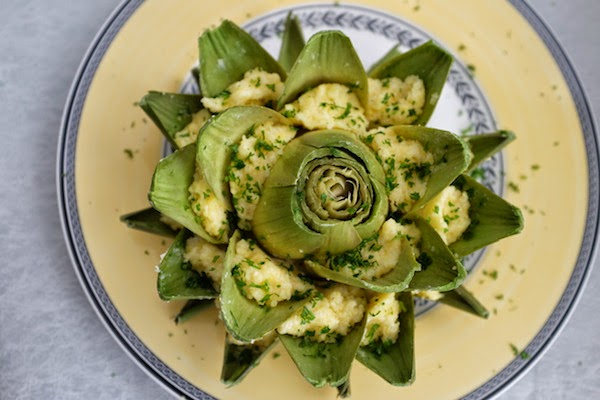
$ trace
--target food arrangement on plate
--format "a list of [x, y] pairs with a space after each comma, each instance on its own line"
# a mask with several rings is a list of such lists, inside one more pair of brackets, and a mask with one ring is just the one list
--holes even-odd
[[121, 219], [131, 227], [175, 238], [158, 265], [158, 293], [163, 300], [188, 300], [177, 319], [183, 321], [208, 306], [217, 306], [227, 331], [221, 378], [227, 386], [238, 383], [279, 340], [306, 380], [316, 387], [335, 386], [342, 397], [350, 394], [349, 372], [355, 359], [394, 386], [410, 385], [415, 378], [413, 297], [423, 297], [487, 318], [487, 310], [462, 284], [467, 273], [460, 259], [523, 228], [522, 212], [478, 182], [470, 173], [482, 162], [515, 139], [507, 130], [469, 136], [427, 127], [446, 80], [453, 57], [432, 41], [403, 53], [394, 47], [366, 72], [349, 38], [339, 31], [320, 31], [305, 41], [299, 22], [291, 14], [286, 20], [277, 61], [250, 35], [227, 19], [199, 37], [199, 67], [194, 71], [201, 94], [150, 92], [138, 103], [170, 142], [173, 152], [157, 163], [149, 192], [150, 208], [125, 215]]

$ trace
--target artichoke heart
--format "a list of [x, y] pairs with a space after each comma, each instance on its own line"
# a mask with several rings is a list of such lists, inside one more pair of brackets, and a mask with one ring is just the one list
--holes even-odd
[[312, 254], [334, 254], [353, 249], [364, 239], [377, 232], [385, 220], [388, 210], [388, 204], [383, 184], [384, 173], [373, 153], [350, 132], [329, 130], [309, 132], [291, 141], [280, 158], [274, 165], [264, 184], [263, 192], [254, 214], [253, 231], [258, 241], [273, 255], [283, 258], [303, 258]]

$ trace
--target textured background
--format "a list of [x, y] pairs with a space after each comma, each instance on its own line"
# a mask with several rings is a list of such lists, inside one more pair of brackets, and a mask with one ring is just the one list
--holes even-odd
[[[0, 245], [6, 257], [0, 268], [0, 399], [168, 399], [173, 398], [136, 366], [105, 329], [89, 304], [73, 270], [64, 243], [57, 208], [55, 181], [56, 147], [62, 111], [70, 85], [85, 51], [102, 24], [120, 0], [73, 1], [61, 0], [0, 0], [0, 133], [4, 148], [0, 161]], [[600, 267], [596, 266], [579, 304], [566, 327], [546, 354], [525, 376], [503, 395], [500, 399], [600, 399], [600, 311]], [[600, 116], [600, 75], [597, 71], [600, 60], [600, 28], [597, 21], [600, 16], [600, 0], [529, 0], [530, 4], [548, 24], [564, 47], [583, 83], [595, 115]]]

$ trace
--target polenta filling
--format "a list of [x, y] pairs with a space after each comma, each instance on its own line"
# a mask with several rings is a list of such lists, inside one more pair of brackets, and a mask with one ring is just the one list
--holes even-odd
[[325, 83], [305, 92], [296, 101], [285, 105], [281, 112], [285, 116], [291, 120], [294, 124], [302, 126], [309, 130], [332, 129], [341, 129], [356, 133], [364, 132], [367, 128], [368, 124], [364, 109], [355, 93], [347, 86], [335, 83]]
[[330, 257], [327, 261], [328, 265], [332, 270], [342, 272], [344, 275], [356, 278], [368, 280], [374, 280], [386, 274], [396, 267], [398, 260], [403, 249], [403, 239], [406, 239], [406, 244], [416, 247], [420, 239], [420, 231], [412, 224], [407, 224], [403, 225], [392, 219], [388, 219], [382, 226], [377, 234], [370, 238], [363, 240], [355, 249], [336, 255]]
[[386, 176], [385, 181], [391, 212], [399, 212], [403, 214], [411, 210], [412, 206], [424, 195], [434, 161], [432, 154], [428, 152], [420, 142], [416, 140], [405, 139], [395, 134], [392, 128], [383, 128], [367, 131], [360, 139], [374, 151], [383, 166]]
[[448, 245], [456, 242], [469, 227], [471, 223], [469, 215], [470, 202], [467, 192], [460, 190], [454, 186], [448, 186], [422, 208], [417, 213], [425, 218], [428, 223], [432, 226], [444, 241]]
[[264, 106], [272, 106], [280, 96], [283, 90], [283, 84], [279, 75], [275, 73], [270, 73], [257, 68], [249, 70], [245, 73], [243, 79], [232, 84], [225, 90], [215, 97], [210, 98], [206, 97], [201, 100], [203, 105], [213, 113], [218, 113], [235, 106], [247, 105]]
[[414, 75], [410, 75], [404, 80], [394, 77], [382, 79], [368, 79], [369, 93], [368, 105], [366, 111], [366, 115], [372, 126], [385, 126], [409, 124], [413, 122], [422, 114], [425, 103], [426, 92], [423, 81], [418, 77]]
[[220, 290], [221, 281], [223, 273], [225, 255], [225, 251], [220, 247], [210, 243], [197, 236], [193, 236], [187, 240], [185, 246], [184, 260], [190, 263], [193, 269], [200, 273], [205, 275], [210, 278], [214, 288], [218, 291]]
[[210, 117], [210, 112], [206, 109], [202, 109], [192, 115], [192, 121], [185, 127], [181, 130], [177, 132], [173, 135], [173, 139], [179, 148], [182, 148], [188, 145], [196, 142], [199, 132], [202, 126], [207, 122]]
[[380, 355], [386, 351], [384, 350], [395, 343], [398, 338], [400, 330], [400, 325], [398, 319], [399, 314], [406, 311], [404, 304], [397, 299], [395, 293], [374, 293], [370, 298], [367, 307], [367, 318], [365, 330], [361, 342], [361, 346], [367, 346], [376, 354]]
[[318, 342], [333, 343], [337, 341], [340, 336], [346, 336], [354, 326], [363, 320], [367, 304], [366, 290], [336, 283], [327, 288], [319, 290], [317, 294], [305, 306], [294, 313], [282, 324], [277, 329], [278, 333], [301, 337]]
[[229, 236], [230, 231], [228, 217], [228, 207], [218, 199], [204, 178], [202, 171], [198, 167], [196, 169], [193, 180], [188, 189], [189, 193], [189, 200], [192, 211], [198, 217], [199, 222], [208, 234], [214, 238], [221, 239]]
[[244, 296], [255, 301], [262, 306], [275, 307], [279, 303], [283, 301], [305, 297], [313, 288], [309, 280], [299, 273], [298, 269], [292, 263], [270, 257], [252, 240], [241, 239], [236, 245], [236, 254], [231, 272], [238, 288]]
[[233, 206], [239, 218], [238, 225], [241, 229], [250, 229], [256, 206], [261, 197], [263, 184], [269, 174], [274, 163], [278, 160], [286, 144], [295, 136], [297, 131], [294, 127], [275, 123], [268, 121], [267, 122], [254, 126], [247, 134], [243, 136], [239, 144], [232, 146], [232, 160], [227, 178], [229, 185]]

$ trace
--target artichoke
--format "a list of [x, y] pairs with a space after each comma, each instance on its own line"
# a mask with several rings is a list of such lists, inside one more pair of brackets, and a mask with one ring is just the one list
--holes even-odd
[[404, 53], [394, 48], [366, 72], [349, 38], [339, 31], [318, 32], [305, 43], [298, 19], [290, 15], [286, 20], [279, 60], [275, 60], [247, 33], [228, 20], [199, 37], [200, 62], [196, 74], [202, 95], [150, 92], [139, 102], [174, 150], [157, 164], [149, 193], [151, 207], [121, 217], [130, 227], [168, 236], [177, 236], [159, 264], [158, 291], [162, 300], [187, 299], [177, 321], [182, 321], [215, 301], [227, 329], [222, 381], [229, 386], [238, 383], [276, 342], [280, 340], [304, 377], [314, 386], [332, 385], [344, 396], [350, 393], [349, 372], [354, 358], [393, 385], [408, 385], [414, 381], [414, 320], [413, 297], [429, 298], [485, 318], [489, 313], [462, 284], [467, 274], [460, 258], [500, 239], [521, 231], [523, 223], [520, 211], [466, 174], [515, 138], [514, 133], [502, 131], [467, 138], [424, 126], [435, 108], [453, 58], [432, 41]]

